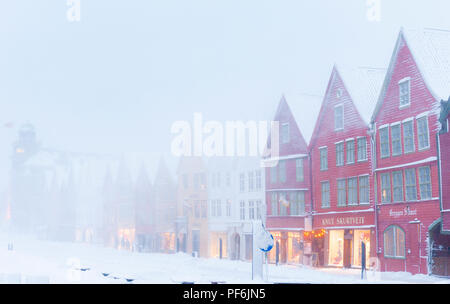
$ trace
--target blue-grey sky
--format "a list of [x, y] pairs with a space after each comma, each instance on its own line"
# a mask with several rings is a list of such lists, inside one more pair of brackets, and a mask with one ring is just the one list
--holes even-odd
[[[151, 177], [160, 156], [164, 154], [173, 169], [176, 162], [169, 157], [171, 136], [170, 127], [175, 120], [192, 120], [193, 112], [201, 112], [206, 120], [267, 119], [271, 117], [282, 94], [286, 96], [288, 102], [301, 102], [303, 94], [323, 94], [334, 62], [345, 65], [385, 67], [388, 63], [400, 27], [430, 27], [450, 29], [450, 2], [446, 0], [381, 0], [380, 22], [370, 22], [367, 17], [367, 5], [365, 0], [120, 0], [81, 0], [81, 22], [69, 22], [66, 17], [67, 7], [65, 0], [1, 0], [0, 6], [0, 190], [4, 185], [12, 141], [20, 124], [27, 121], [34, 124], [44, 145], [74, 151], [138, 155], [145, 158]], [[309, 134], [319, 105], [305, 104], [304, 120], [299, 127]], [[10, 121], [16, 123], [12, 129], [2, 125]]]

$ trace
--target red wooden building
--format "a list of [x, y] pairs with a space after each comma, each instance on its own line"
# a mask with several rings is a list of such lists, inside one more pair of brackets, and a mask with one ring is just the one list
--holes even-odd
[[292, 111], [284, 97], [280, 101], [273, 121], [279, 122], [279, 156], [272, 155], [265, 159], [266, 164], [275, 161], [274, 166], [266, 168], [265, 186], [267, 207], [267, 216], [266, 225], [274, 237], [275, 241], [274, 249], [269, 254], [270, 262], [289, 263], [309, 263], [308, 256], [311, 243], [303, 243], [303, 230], [310, 230], [311, 222], [310, 214], [311, 210], [310, 165], [307, 144], [300, 130], [294, 115], [295, 111]]
[[436, 221], [440, 219], [437, 139], [436, 135], [440, 128], [438, 120], [440, 100], [447, 98], [450, 91], [450, 69], [449, 65], [450, 51], [450, 32], [436, 30], [422, 30], [418, 31], [401, 29], [394, 50], [372, 119], [375, 143], [375, 172], [374, 176], [375, 188], [377, 236], [376, 246], [382, 271], [407, 271], [413, 273], [429, 273], [430, 230], [435, 226]]
[[327, 88], [309, 146], [312, 163], [313, 215], [313, 232], [311, 238], [313, 242], [313, 253], [317, 256], [318, 266], [353, 267], [361, 266], [362, 249], [362, 241], [366, 247], [366, 261], [369, 262], [369, 256], [375, 256], [375, 228], [373, 190], [371, 181], [372, 169], [371, 138], [369, 125], [371, 112], [375, 105], [378, 92], [382, 82], [385, 70], [372, 68], [340, 68], [334, 67]]

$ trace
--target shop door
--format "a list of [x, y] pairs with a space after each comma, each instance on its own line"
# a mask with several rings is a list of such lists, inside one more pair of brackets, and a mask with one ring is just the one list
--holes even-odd
[[351, 267], [351, 263], [352, 245], [352, 239], [344, 239], [344, 254], [343, 267], [345, 268], [349, 268]]
[[412, 222], [414, 223], [410, 223], [408, 234], [409, 234], [409, 248], [406, 248], [408, 257], [410, 262], [409, 267], [407, 265], [407, 271], [412, 273], [415, 274], [420, 273], [420, 242], [419, 238], [420, 230], [419, 232], [420, 227], [419, 223]]

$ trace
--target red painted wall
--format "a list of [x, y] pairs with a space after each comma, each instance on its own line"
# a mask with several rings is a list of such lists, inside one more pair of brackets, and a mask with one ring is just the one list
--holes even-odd
[[[376, 136], [376, 153], [377, 169], [403, 165], [424, 160], [431, 157], [437, 157], [436, 132], [438, 128], [438, 117], [436, 111], [436, 101], [428, 89], [406, 43], [401, 42], [399, 46], [398, 55], [395, 61], [390, 80], [381, 106], [375, 117], [377, 131]], [[439, 218], [439, 186], [437, 161], [433, 161], [424, 164], [385, 170], [381, 172], [390, 172], [398, 170], [403, 170], [407, 168], [416, 168], [427, 165], [431, 168], [432, 200], [411, 202], [391, 203], [381, 204], [381, 181], [380, 174], [376, 173], [377, 183], [377, 199], [380, 210], [378, 216], [379, 257], [381, 262], [381, 269], [385, 271], [407, 271], [413, 273], [427, 273], [427, 252], [428, 230], [429, 225]], [[390, 158], [380, 158], [380, 138], [378, 128], [383, 125], [398, 122], [414, 116], [414, 134], [415, 152], [398, 156], [392, 156], [392, 144], [390, 144]], [[400, 226], [405, 232], [406, 259], [384, 258], [384, 232], [387, 227], [393, 224]], [[430, 148], [418, 152], [418, 142], [416, 116], [430, 110], [428, 117]], [[398, 82], [406, 77], [410, 77], [410, 97], [411, 103], [409, 107], [399, 110], [399, 87]], [[416, 184], [418, 192], [417, 196], [420, 201], [418, 174], [416, 171]], [[416, 212], [408, 216], [407, 208]], [[410, 222], [417, 219], [420, 224]], [[403, 132], [402, 134], [402, 147], [403, 145]]]
[[[337, 72], [334, 70], [328, 87], [325, 100], [319, 115], [319, 119], [312, 137], [310, 148], [312, 163], [312, 177], [314, 204], [314, 211], [319, 213], [324, 212], [354, 211], [359, 210], [365, 210], [373, 206], [373, 191], [369, 190], [369, 204], [340, 207], [337, 206], [337, 179], [344, 178], [355, 177], [371, 173], [371, 154], [369, 130], [368, 124], [363, 121], [349, 94], [345, 88], [344, 83]], [[336, 142], [343, 141], [352, 137], [355, 141], [355, 163], [351, 164], [346, 163], [346, 145], [344, 141], [344, 166], [336, 166]], [[334, 131], [334, 111], [335, 105], [344, 104], [344, 129], [340, 131]], [[321, 203], [321, 181], [330, 181], [330, 208], [322, 208]], [[367, 147], [367, 161], [357, 162], [357, 137], [366, 137]], [[319, 148], [327, 145], [328, 151], [328, 170], [320, 171], [320, 153]], [[343, 91], [341, 97], [336, 96], [339, 89]], [[369, 187], [371, 187], [370, 176], [369, 177]], [[313, 226], [315, 221], [313, 218]]]
[[[286, 181], [282, 183], [278, 178], [276, 183], [271, 183], [270, 168], [266, 168], [266, 175], [265, 182], [267, 209], [267, 227], [272, 228], [300, 228], [304, 227], [304, 217], [296, 216], [271, 216], [271, 190], [296, 189], [308, 189], [305, 194], [305, 213], [310, 212], [311, 198], [309, 157], [308, 156], [303, 160], [304, 170], [304, 181], [300, 182], [296, 182], [296, 159], [286, 159]], [[300, 154], [308, 155], [308, 150], [307, 145], [301, 133], [294, 116], [285, 99], [282, 97], [273, 121], [279, 121], [280, 127], [284, 123], [289, 123], [290, 133], [290, 139], [289, 143], [282, 143], [280, 138], [280, 157], [285, 157]], [[290, 214], [290, 208], [288, 208], [288, 214]]]

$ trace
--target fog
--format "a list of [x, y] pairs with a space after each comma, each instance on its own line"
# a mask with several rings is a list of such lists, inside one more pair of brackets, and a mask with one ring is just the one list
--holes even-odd
[[[81, 0], [80, 22], [70, 22], [67, 17], [67, 1], [41, 0], [0, 1], [0, 192], [2, 215], [6, 214], [7, 202], [11, 200], [12, 162], [21, 128], [32, 125], [41, 154], [29, 166], [51, 168], [47, 173], [45, 189], [50, 189], [52, 184], [68, 186], [72, 174], [81, 181], [88, 176], [94, 179], [96, 189], [85, 190], [77, 186], [80, 195], [99, 202], [100, 185], [104, 184], [108, 170], [117, 179], [122, 162], [133, 185], [138, 182], [139, 172], [146, 171], [150, 184], [154, 182], [161, 157], [165, 161], [174, 185], [178, 159], [171, 154], [171, 125], [178, 120], [192, 121], [195, 112], [202, 113], [205, 120], [271, 120], [281, 97], [301, 108], [299, 126], [307, 141], [311, 135], [325, 89], [334, 64], [354, 66], [387, 67], [400, 27], [425, 27], [450, 28], [448, 0], [413, 0], [381, 1], [380, 21], [368, 21], [366, 1], [348, 1], [324, 0], [317, 1], [221, 0], [151, 0]], [[78, 171], [72, 172], [64, 161], [73, 162]], [[22, 195], [32, 191], [23, 183]], [[315, 104], [304, 96], [317, 96]]]

